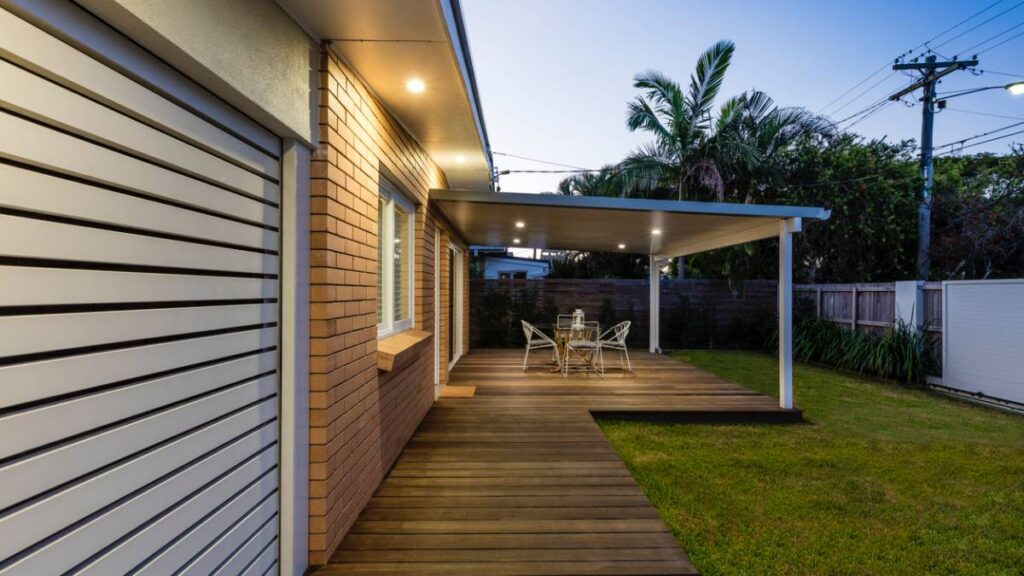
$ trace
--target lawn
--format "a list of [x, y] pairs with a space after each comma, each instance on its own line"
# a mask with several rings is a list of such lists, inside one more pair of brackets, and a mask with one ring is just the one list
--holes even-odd
[[[707, 425], [659, 424], [629, 421], [602, 421], [602, 428], [703, 576], [722, 574], [1024, 574], [1024, 418], [954, 401], [920, 390], [912, 390], [807, 365], [797, 365], [794, 378], [795, 402], [805, 410], [806, 425]], [[677, 358], [761, 392], [777, 395], [777, 360], [755, 353], [687, 351], [674, 353]]]

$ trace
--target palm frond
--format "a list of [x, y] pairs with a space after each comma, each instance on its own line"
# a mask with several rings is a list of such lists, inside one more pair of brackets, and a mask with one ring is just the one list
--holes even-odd
[[772, 114], [777, 108], [773, 100], [766, 92], [756, 90], [745, 92], [740, 96], [743, 102], [746, 116], [753, 122], [761, 122]]
[[732, 131], [736, 131], [745, 111], [745, 102], [742, 95], [729, 98], [720, 108], [714, 130], [715, 134], [721, 134]]
[[663, 149], [655, 143], [648, 143], [628, 155], [617, 167], [617, 176], [624, 190], [628, 193], [634, 191], [646, 193], [659, 189], [679, 171], [678, 165], [674, 163], [671, 156], [665, 154]]
[[643, 130], [651, 133], [658, 139], [670, 140], [672, 137], [669, 131], [662, 122], [658, 115], [651, 107], [647, 100], [642, 97], [638, 96], [627, 104], [627, 126], [630, 131]]
[[734, 53], [735, 47], [731, 41], [721, 40], [703, 52], [698, 60], [695, 72], [691, 77], [689, 93], [687, 103], [691, 125], [706, 125], [710, 117], [710, 112]]
[[654, 104], [654, 109], [668, 117], [683, 110], [685, 101], [681, 87], [674, 81], [659, 71], [653, 70], [647, 70], [634, 76], [634, 88], [644, 90], [644, 98]]

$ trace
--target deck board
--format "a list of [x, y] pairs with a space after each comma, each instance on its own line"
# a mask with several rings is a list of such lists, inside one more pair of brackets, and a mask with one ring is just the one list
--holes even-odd
[[451, 386], [476, 386], [473, 398], [442, 397], [434, 406], [329, 563], [314, 574], [490, 575], [677, 575], [697, 573], [626, 468], [606, 440], [594, 418], [595, 413], [642, 416], [670, 416], [685, 420], [764, 418], [779, 421], [799, 421], [801, 412], [781, 410], [775, 400], [664, 356], [633, 352], [634, 372], [610, 370], [606, 376], [550, 373], [541, 358], [523, 373], [520, 351], [474, 351], [460, 360], [450, 377]]

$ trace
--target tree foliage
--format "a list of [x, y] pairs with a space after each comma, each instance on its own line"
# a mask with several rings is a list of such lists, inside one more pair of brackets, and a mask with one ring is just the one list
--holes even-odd
[[[795, 278], [801, 282], [865, 282], [913, 279], [917, 234], [917, 208], [921, 185], [915, 141], [867, 140], [853, 133], [837, 134], [830, 122], [801, 108], [777, 106], [767, 94], [754, 90], [728, 98], [716, 109], [714, 105], [736, 47], [722, 40], [702, 53], [686, 89], [658, 71], [642, 72], [633, 83], [640, 92], [627, 106], [627, 128], [649, 134], [653, 139], [616, 164], [593, 173], [577, 173], [561, 182], [559, 194], [821, 206], [832, 211], [829, 221], [808, 223], [795, 242]], [[932, 279], [1024, 276], [1024, 147], [1016, 146], [1008, 156], [982, 155], [936, 158], [932, 227]], [[738, 290], [744, 279], [773, 277], [777, 274], [776, 241], [768, 240], [695, 255], [686, 259], [690, 277], [725, 278]], [[646, 258], [576, 253], [553, 271], [561, 277], [640, 277], [646, 273]]]

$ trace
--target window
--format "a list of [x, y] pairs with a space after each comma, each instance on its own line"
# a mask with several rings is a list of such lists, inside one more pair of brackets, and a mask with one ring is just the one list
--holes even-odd
[[415, 209], [390, 183], [382, 179], [379, 187], [378, 214], [378, 268], [377, 317], [378, 337], [411, 328], [413, 321], [414, 286], [413, 265]]
[[516, 270], [514, 271], [503, 271], [499, 272], [499, 279], [527, 279], [527, 272], [524, 270]]

